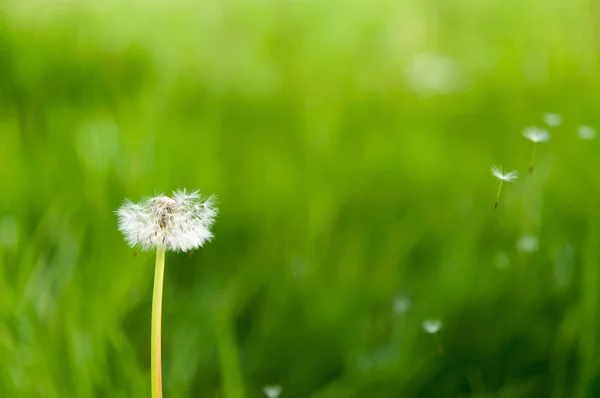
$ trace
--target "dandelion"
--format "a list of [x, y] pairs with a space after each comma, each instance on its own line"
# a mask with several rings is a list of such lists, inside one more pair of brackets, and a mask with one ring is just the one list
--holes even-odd
[[524, 235], [517, 241], [517, 248], [519, 252], [524, 253], [532, 253], [536, 252], [539, 248], [539, 241], [537, 237], [532, 235]]
[[437, 319], [427, 319], [423, 321], [423, 329], [429, 334], [433, 334], [438, 333], [442, 326], [442, 324], [441, 320]]
[[395, 313], [398, 314], [403, 314], [408, 312], [410, 308], [411, 305], [410, 298], [406, 296], [399, 296], [394, 300], [393, 307]]
[[524, 129], [523, 135], [529, 140], [535, 143], [549, 141], [550, 136], [547, 130], [539, 127], [531, 126]]
[[551, 127], [555, 127], [559, 126], [562, 122], [562, 117], [560, 114], [552, 113], [544, 113], [542, 117], [545, 124], [546, 124]]
[[139, 203], [134, 203], [127, 200], [118, 210], [119, 228], [129, 245], [144, 250], [156, 250], [156, 259], [152, 309], [151, 352], [152, 398], [162, 398], [161, 343], [161, 322], [165, 251], [189, 251], [200, 247], [213, 236], [210, 230], [217, 214], [213, 197], [203, 198], [198, 191], [190, 192], [183, 190], [178, 190], [173, 193], [173, 198], [161, 195], [144, 199]]
[[506, 182], [511, 182], [519, 177], [517, 171], [512, 171], [504, 173], [501, 166], [493, 165], [491, 168], [491, 172], [493, 176], [500, 180], [500, 184], [496, 200], [494, 207], [497, 208], [503, 183]]
[[280, 396], [282, 389], [279, 385], [273, 385], [271, 386], [265, 386], [263, 389], [264, 394], [269, 398], [277, 398]]
[[550, 141], [550, 135], [547, 130], [542, 128], [536, 127], [526, 127], [523, 132], [523, 136], [533, 143], [532, 153], [529, 170], [531, 174], [533, 171], [535, 160], [537, 145], [537, 143]]
[[596, 134], [596, 133], [595, 129], [589, 126], [579, 126], [578, 130], [578, 134], [581, 139], [586, 140], [591, 140], [595, 138]]
[[439, 319], [425, 319], [422, 325], [425, 332], [432, 335], [434, 339], [436, 346], [438, 354], [441, 355], [444, 353], [444, 350], [440, 340], [438, 334], [442, 327], [442, 321]]

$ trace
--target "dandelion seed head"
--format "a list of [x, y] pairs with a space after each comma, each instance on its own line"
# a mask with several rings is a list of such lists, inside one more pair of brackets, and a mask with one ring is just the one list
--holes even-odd
[[596, 133], [595, 129], [589, 126], [579, 126], [578, 130], [578, 134], [581, 139], [587, 140], [591, 140], [595, 138], [596, 134]]
[[442, 326], [442, 323], [440, 319], [427, 319], [425, 320], [424, 320], [422, 325], [425, 332], [429, 334], [433, 334], [438, 333]]
[[273, 385], [271, 386], [265, 386], [263, 389], [264, 394], [269, 398], [278, 398], [282, 392], [282, 388], [278, 385]]
[[548, 126], [555, 127], [559, 126], [562, 122], [562, 117], [560, 114], [554, 113], [544, 113], [543, 116], [544, 123], [548, 125]]
[[139, 247], [143, 250], [147, 250], [159, 248], [171, 251], [187, 251], [198, 248], [213, 237], [210, 230], [218, 212], [212, 196], [207, 198], [202, 197], [198, 191], [189, 192], [185, 190], [178, 190], [173, 193], [173, 198], [162, 195], [146, 198], [136, 204], [127, 199], [117, 212], [119, 220], [119, 230], [123, 233], [128, 244], [133, 247]]
[[542, 142], [546, 142], [550, 140], [550, 134], [546, 129], [534, 126], [530, 126], [525, 128], [523, 132], [523, 136], [529, 140], [535, 143]]
[[511, 182], [519, 177], [517, 171], [512, 171], [505, 173], [503, 171], [501, 166], [497, 165], [493, 165], [491, 168], [491, 172], [493, 176], [494, 176], [500, 180], [507, 182]]

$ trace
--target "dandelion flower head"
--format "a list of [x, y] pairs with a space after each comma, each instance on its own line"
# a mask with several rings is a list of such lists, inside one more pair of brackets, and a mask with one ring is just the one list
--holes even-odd
[[542, 142], [546, 142], [550, 140], [550, 134], [546, 129], [538, 127], [532, 126], [530, 127], [526, 127], [523, 132], [523, 136], [529, 140], [535, 143]]
[[518, 174], [516, 171], [512, 171], [505, 173], [503, 171], [501, 166], [495, 165], [491, 167], [491, 174], [500, 180], [507, 182], [511, 182], [516, 179], [518, 178]]
[[146, 198], [137, 204], [128, 200], [118, 209], [119, 227], [129, 245], [133, 247], [139, 247], [143, 250], [160, 249], [171, 251], [187, 251], [198, 248], [213, 237], [210, 230], [218, 212], [212, 196], [207, 198], [202, 197], [198, 191], [188, 192], [184, 189], [175, 191], [172, 198], [162, 195]]

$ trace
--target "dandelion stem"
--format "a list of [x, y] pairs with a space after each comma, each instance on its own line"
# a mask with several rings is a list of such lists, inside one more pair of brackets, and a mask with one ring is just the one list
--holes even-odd
[[500, 180], [500, 184], [495, 203], [494, 208], [497, 208], [499, 201], [501, 191], [503, 182], [503, 180]]
[[162, 373], [161, 350], [161, 325], [162, 303], [162, 296], [164, 275], [165, 249], [158, 248], [156, 254], [155, 276], [154, 281], [152, 311], [151, 340], [151, 367], [152, 389], [152, 398], [162, 398]]
[[529, 170], [531, 174], [533, 172], [535, 160], [536, 154], [537, 143], [535, 142], [533, 142], [532, 154], [530, 164]]

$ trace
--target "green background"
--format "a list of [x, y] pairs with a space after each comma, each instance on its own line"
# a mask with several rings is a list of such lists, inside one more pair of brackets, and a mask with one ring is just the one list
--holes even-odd
[[[118, 231], [115, 211], [124, 201], [184, 187], [218, 195], [220, 213], [214, 228], [215, 240], [193, 254], [167, 254], [163, 317], [164, 397], [261, 398], [264, 385], [281, 384], [282, 398], [439, 397], [600, 397], [600, 214], [599, 143], [578, 138], [578, 125], [597, 126], [600, 85], [600, 8], [595, 1], [432, 1], [351, 0], [63, 1], [2, 0], [0, 10], [0, 397], [148, 397], [150, 393], [150, 316], [154, 253], [134, 254]], [[527, 173], [532, 146], [520, 135], [525, 125], [541, 125], [544, 111], [563, 114], [563, 125], [551, 129], [552, 141], [539, 145], [535, 173]], [[521, 179], [504, 186], [498, 210], [493, 208], [498, 183], [488, 170], [495, 163], [520, 171]], [[440, 318], [444, 324], [437, 338], [423, 332], [422, 321], [428, 318]], [[537, 237], [540, 249], [527, 253], [518, 250], [517, 243], [525, 234]], [[408, 312], [393, 311], [398, 298], [411, 300]]]

